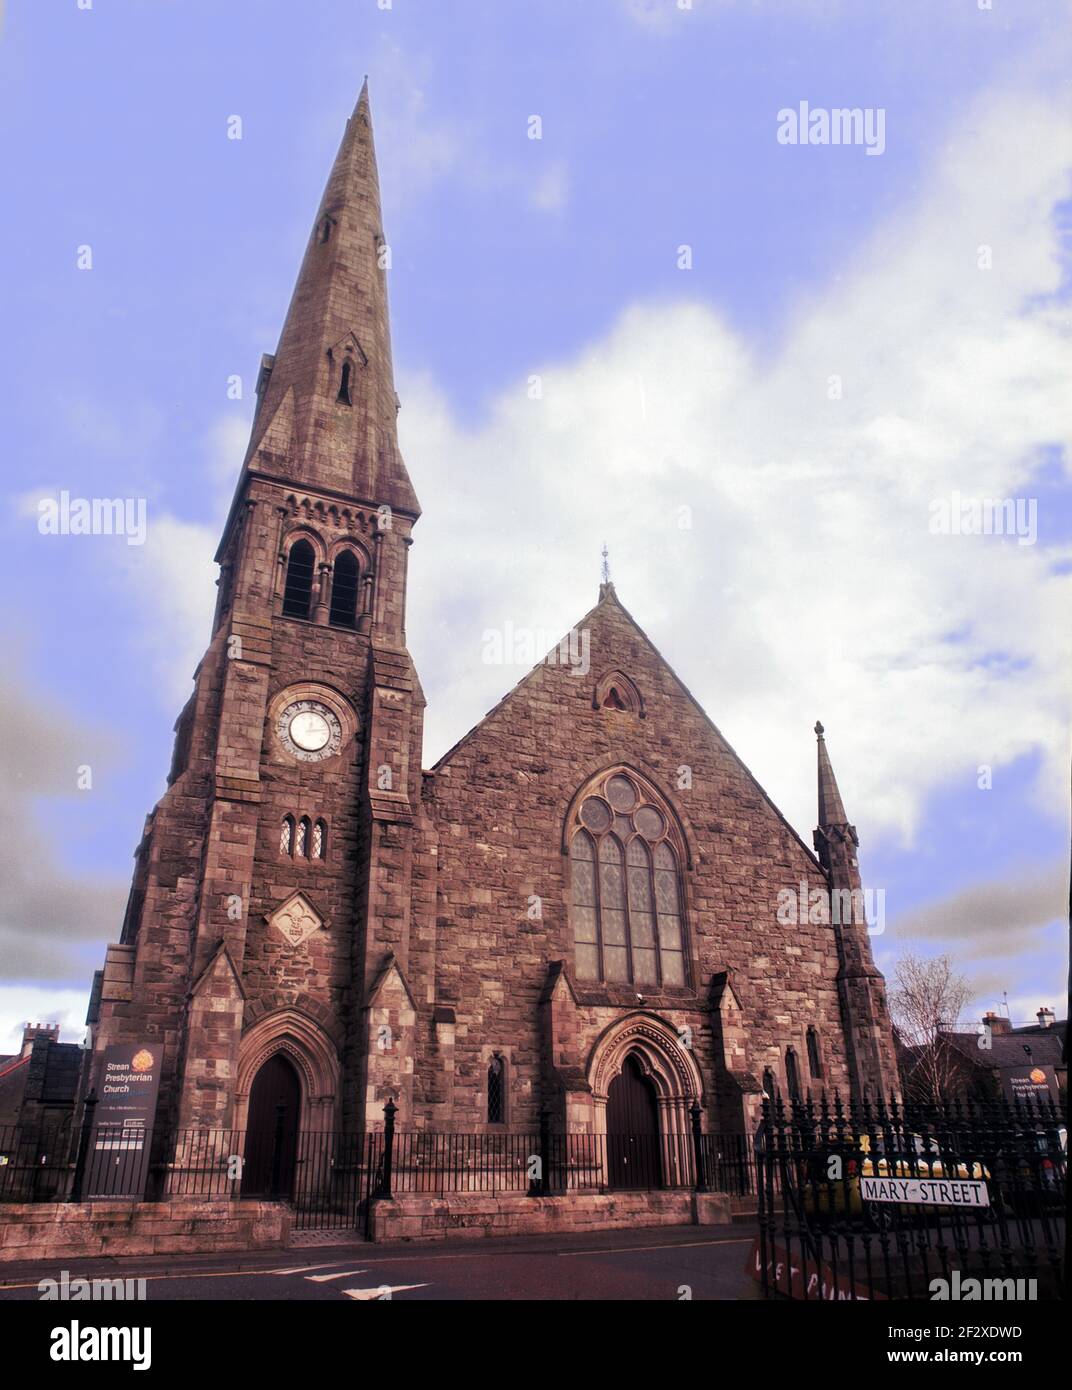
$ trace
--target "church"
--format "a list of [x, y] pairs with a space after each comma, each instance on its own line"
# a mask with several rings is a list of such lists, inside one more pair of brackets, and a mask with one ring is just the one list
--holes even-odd
[[[883, 978], [874, 965], [863, 911], [836, 912], [837, 903], [861, 901], [856, 832], [843, 807], [820, 725], [815, 851], [789, 825], [618, 597], [608, 578], [567, 637], [430, 769], [422, 766], [423, 691], [406, 643], [407, 561], [421, 509], [397, 441], [387, 295], [388, 268], [367, 84], [347, 125], [314, 222], [275, 355], [263, 357], [249, 447], [216, 557], [221, 571], [212, 632], [177, 727], [167, 789], [145, 823], [122, 931], [93, 983], [91, 1070], [118, 1044], [151, 1046], [162, 1056], [156, 1127], [261, 1132], [284, 1116], [297, 1133], [382, 1131], [388, 1101], [399, 1131], [418, 1134], [616, 1134], [752, 1133], [763, 1095], [891, 1093], [899, 1088]], [[787, 923], [778, 908], [787, 893], [832, 907]]]

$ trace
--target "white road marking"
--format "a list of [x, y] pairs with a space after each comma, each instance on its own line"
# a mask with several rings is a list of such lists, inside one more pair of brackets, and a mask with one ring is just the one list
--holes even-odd
[[347, 1296], [358, 1301], [375, 1301], [383, 1299], [383, 1295], [388, 1292], [393, 1293], [430, 1286], [426, 1283], [422, 1284], [396, 1286], [382, 1285], [374, 1288], [356, 1289], [348, 1289], [341, 1291]]
[[307, 1274], [310, 1270], [325, 1269], [329, 1269], [338, 1264], [338, 1260], [314, 1265], [307, 1265], [289, 1268], [282, 1268], [263, 1271], [266, 1273], [281, 1276], [297, 1274]]
[[356, 1270], [343, 1271], [334, 1273], [314, 1275], [307, 1276], [307, 1282], [325, 1282], [343, 1278], [357, 1276], [368, 1272], [368, 1269], [354, 1269]]

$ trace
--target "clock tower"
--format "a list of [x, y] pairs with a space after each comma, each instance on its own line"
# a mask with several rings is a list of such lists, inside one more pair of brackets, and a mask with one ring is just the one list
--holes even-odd
[[314, 224], [276, 352], [262, 359], [250, 443], [219, 548], [219, 592], [211, 638], [179, 720], [167, 790], [145, 824], [122, 934], [97, 977], [92, 1008], [94, 1063], [113, 1042], [152, 1041], [164, 1047], [160, 1123], [183, 1128], [254, 1129], [276, 1113], [268, 1093], [293, 1100], [289, 1122], [309, 1130], [359, 1129], [382, 1118], [382, 1093], [403, 1094], [413, 1065], [389, 1039], [406, 1034], [413, 1007], [406, 980], [411, 905], [421, 897], [422, 848], [416, 843], [424, 698], [404, 638], [407, 558], [419, 506], [399, 452], [387, 306], [390, 250], [383, 233], [367, 84], [346, 127]]

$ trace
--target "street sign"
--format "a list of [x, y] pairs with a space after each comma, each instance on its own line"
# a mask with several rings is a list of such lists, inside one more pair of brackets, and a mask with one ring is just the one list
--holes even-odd
[[927, 1178], [861, 1177], [861, 1196], [864, 1201], [931, 1206], [949, 1206], [986, 1207], [990, 1205], [986, 1182], [981, 1180], [950, 1178]]

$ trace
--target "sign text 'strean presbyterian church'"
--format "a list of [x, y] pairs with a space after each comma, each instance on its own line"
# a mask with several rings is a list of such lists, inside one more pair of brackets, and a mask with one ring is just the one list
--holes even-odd
[[93, 1011], [96, 1085], [110, 1047], [145, 1046], [162, 1057], [158, 1125], [263, 1134], [281, 1114], [306, 1131], [382, 1128], [385, 1101], [395, 1100], [400, 1130], [533, 1134], [546, 1110], [554, 1130], [598, 1134], [641, 1122], [652, 1135], [688, 1135], [694, 1102], [708, 1130], [740, 1134], [753, 1128], [763, 1090], [895, 1091], [897, 1075], [883, 979], [874, 965], [863, 912], [779, 921], [779, 892], [861, 901], [856, 832], [844, 809], [819, 725], [815, 851], [791, 828], [607, 583], [573, 630], [584, 635], [583, 661], [542, 661], [430, 770], [421, 765], [424, 694], [406, 644], [407, 560], [421, 508], [398, 447], [380, 202], [367, 89], [362, 91], [328, 178], [275, 355], [263, 359], [251, 438], [218, 552], [220, 590], [209, 643], [178, 722], [167, 790], [146, 821], [121, 938], [108, 952]]

